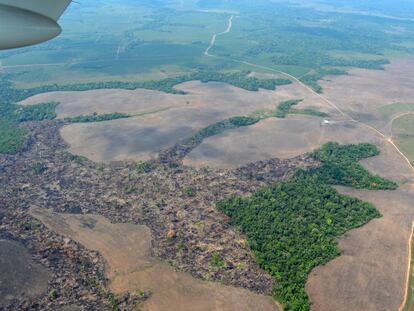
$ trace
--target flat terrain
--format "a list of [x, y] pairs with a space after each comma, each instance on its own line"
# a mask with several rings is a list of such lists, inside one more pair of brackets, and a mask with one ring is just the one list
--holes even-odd
[[252, 126], [228, 131], [220, 135], [209, 138], [185, 158], [184, 163], [189, 166], [200, 167], [207, 166], [221, 168], [232, 168], [241, 166], [254, 161], [258, 161], [276, 157], [285, 159], [294, 157], [317, 148], [325, 130], [321, 125], [321, 121], [316, 118], [306, 118], [308, 117], [297, 118], [280, 119], [272, 118], [260, 122]]
[[393, 137], [394, 137], [397, 144], [410, 160], [410, 161], [414, 162], [414, 113], [410, 114], [401, 115], [401, 116], [394, 119], [391, 125]]
[[[366, 201], [373, 202], [384, 216], [370, 223], [362, 228], [354, 230], [338, 241], [344, 255], [322, 267], [316, 268], [308, 280], [308, 292], [314, 304], [314, 310], [397, 310], [402, 303], [408, 262], [407, 244], [410, 235], [414, 209], [413, 170], [395, 150], [392, 146], [372, 130], [358, 124], [358, 132], [337, 135], [338, 139], [345, 134], [355, 141], [366, 140], [376, 142], [381, 148], [382, 153], [379, 157], [363, 161], [364, 166], [376, 173], [399, 182], [401, 185], [399, 190], [392, 192], [367, 192], [340, 188], [341, 192], [356, 196]], [[413, 57], [394, 62], [383, 71], [372, 71], [360, 70], [352, 71], [349, 76], [339, 77], [321, 83], [326, 88], [326, 96], [333, 101], [338, 102], [342, 108], [358, 120], [369, 123], [389, 135], [389, 122], [398, 111], [382, 114], [378, 113], [383, 106], [395, 103], [409, 102], [414, 96], [412, 92], [414, 83], [410, 70], [414, 66]], [[407, 108], [405, 104], [393, 108], [401, 108], [402, 112]], [[334, 135], [330, 135], [330, 139], [338, 140]]]
[[[384, 129], [390, 120], [387, 116], [383, 114], [385, 106], [398, 103], [412, 103], [414, 96], [414, 77], [412, 73], [414, 69], [414, 57], [410, 56], [393, 60], [391, 64], [384, 66], [384, 70], [353, 69], [347, 75], [341, 76], [330, 76], [319, 82], [324, 90], [324, 95], [336, 103], [342, 109], [356, 119]], [[395, 111], [396, 113], [401, 112], [405, 112], [408, 107], [400, 106], [401, 111]]]
[[[208, 138], [184, 159], [184, 164], [197, 167], [232, 168], [256, 161], [275, 157], [290, 158], [312, 150], [325, 142], [332, 141], [343, 143], [372, 142], [381, 148], [381, 156], [363, 161], [364, 166], [375, 173], [401, 183], [401, 189], [391, 193], [383, 192], [375, 193], [342, 189], [340, 190], [376, 203], [384, 217], [348, 234], [338, 242], [345, 255], [317, 269], [309, 277], [307, 289], [315, 311], [345, 310], [349, 311], [372, 310], [395, 310], [402, 303], [408, 261], [407, 246], [413, 215], [410, 209], [414, 200], [413, 175], [411, 168], [389, 143], [379, 133], [338, 113], [330, 104], [296, 83], [288, 86], [279, 87], [277, 91], [248, 92], [222, 84], [190, 82], [179, 87], [190, 92], [190, 95], [174, 95], [156, 94], [157, 103], [149, 104], [153, 96], [147, 96], [145, 102], [137, 101], [138, 94], [158, 93], [140, 90], [134, 91], [115, 91], [109, 105], [99, 91], [72, 93], [55, 93], [40, 95], [25, 101], [26, 104], [52, 100], [62, 100], [58, 111], [59, 117], [79, 115], [93, 112], [106, 113], [117, 111], [132, 113], [148, 112], [152, 104], [156, 110], [172, 105], [169, 109], [127, 119], [96, 123], [66, 125], [61, 131], [62, 136], [70, 145], [71, 151], [98, 161], [107, 161], [128, 159], [145, 160], [156, 156], [159, 150], [164, 149], [193, 134], [196, 130], [231, 116], [248, 114], [265, 109], [273, 109], [278, 102], [288, 99], [299, 98], [305, 99], [297, 108], [315, 107], [330, 114], [328, 125], [323, 123], [323, 119], [315, 117], [291, 115], [284, 119], [271, 118], [250, 126], [227, 131], [222, 134]], [[410, 71], [414, 66], [413, 57], [390, 64], [384, 71], [372, 70], [352, 70], [349, 76], [331, 77], [321, 83], [326, 90], [325, 96], [355, 119], [376, 127], [386, 135], [391, 135], [390, 121], [401, 112], [411, 108], [397, 103], [409, 102], [414, 96]], [[92, 100], [92, 108], [88, 107]]]
[[0, 308], [13, 302], [21, 300], [23, 297], [35, 299], [37, 297], [45, 294], [50, 276], [48, 271], [41, 265], [33, 261], [29, 253], [24, 246], [14, 241], [1, 239], [0, 240]]
[[149, 227], [129, 224], [112, 224], [102, 216], [59, 214], [42, 209], [34, 209], [31, 213], [51, 229], [62, 235], [75, 240], [92, 250], [98, 251], [104, 258], [107, 263], [107, 273], [110, 280], [110, 288], [114, 293], [119, 294], [141, 290], [148, 291], [152, 293], [150, 298], [140, 310], [151, 311], [169, 311], [173, 305], [175, 310], [189, 310], [206, 311], [217, 310], [236, 311], [240, 310], [275, 311], [279, 310], [275, 302], [271, 297], [258, 295], [246, 290], [198, 280], [188, 274], [174, 271], [171, 267], [151, 257], [151, 235]]
[[[285, 100], [299, 98], [306, 94], [303, 90], [292, 85], [278, 87], [276, 91], [261, 90], [257, 92], [251, 92], [221, 83], [202, 83], [195, 81], [178, 85], [178, 89], [188, 92], [188, 95], [172, 95], [154, 91], [142, 90], [131, 91], [121, 90], [101, 90], [81, 92], [61, 92], [41, 94], [25, 100], [21, 104], [35, 104], [40, 102], [57, 101], [62, 103], [57, 107], [58, 118], [90, 114], [95, 112], [99, 114], [117, 112], [128, 113], [139, 116], [128, 119], [115, 120], [99, 123], [73, 124], [65, 126], [61, 132], [62, 136], [69, 145], [72, 152], [81, 155], [98, 162], [104, 162], [124, 160], [148, 160], [152, 158], [161, 150], [171, 146], [181, 140], [190, 136], [199, 130], [211, 124], [233, 116], [242, 116], [263, 110], [274, 110], [278, 103]], [[316, 106], [321, 105], [316, 98], [309, 96], [300, 106]]]
[[[300, 117], [291, 115], [285, 120], [269, 119], [246, 128], [235, 129], [207, 139], [186, 157], [184, 163], [195, 166], [206, 166], [225, 168], [230, 168], [267, 157], [290, 157], [313, 150], [317, 146], [325, 142], [334, 141], [345, 143], [372, 142], [381, 148], [381, 155], [375, 158], [363, 161], [364, 166], [375, 173], [399, 182], [401, 186], [399, 190], [390, 193], [384, 192], [373, 193], [341, 189], [341, 191], [375, 203], [383, 215], [381, 219], [372, 222], [360, 229], [352, 231], [338, 242], [345, 255], [317, 269], [310, 275], [307, 287], [313, 306], [313, 310], [321, 311], [340, 310], [396, 310], [402, 302], [408, 261], [407, 244], [411, 229], [411, 222], [414, 217], [414, 193], [413, 189], [414, 175], [412, 170], [405, 161], [387, 141], [378, 133], [362, 124], [333, 115], [328, 124], [322, 124], [321, 119], [310, 117]], [[391, 135], [390, 121], [397, 115], [411, 109], [410, 105], [396, 104], [410, 101], [414, 96], [413, 90], [414, 82], [410, 71], [414, 69], [413, 57], [390, 64], [384, 71], [354, 70], [349, 76], [331, 77], [321, 83], [326, 90], [325, 96], [356, 119], [376, 127], [386, 135]], [[325, 111], [329, 111], [328, 103], [325, 103]], [[406, 136], [407, 141], [411, 142], [410, 138]]]
[[[305, 151], [309, 151], [324, 142], [331, 140], [345, 142], [342, 137], [350, 137], [345, 141], [349, 143], [360, 141], [362, 137], [371, 141], [370, 136], [377, 138], [378, 134], [373, 133], [349, 135], [349, 128], [355, 128], [354, 122], [341, 122], [349, 117], [342, 116], [330, 105], [296, 83], [283, 89], [292, 88], [296, 89], [294, 98], [301, 98], [305, 99], [297, 108], [307, 108], [311, 107], [330, 113], [328, 120], [332, 120], [332, 124], [322, 124], [322, 119], [316, 118], [311, 122], [307, 117], [303, 122], [292, 120], [298, 118], [292, 116], [285, 120], [268, 120], [248, 128], [238, 129], [207, 139], [187, 157], [186, 163], [197, 166], [207, 165], [220, 167], [243, 164], [261, 159], [265, 156], [283, 157], [300, 154]], [[320, 82], [324, 89], [323, 95], [356, 120], [364, 122], [378, 129], [387, 135], [391, 135], [390, 121], [398, 114], [411, 111], [412, 107], [408, 104], [396, 104], [400, 103], [409, 103], [414, 97], [414, 78], [412, 74], [414, 67], [414, 56], [393, 61], [382, 70], [367, 70], [359, 69], [351, 70], [348, 75], [340, 76], [330, 76]], [[359, 128], [355, 131], [360, 132]]]

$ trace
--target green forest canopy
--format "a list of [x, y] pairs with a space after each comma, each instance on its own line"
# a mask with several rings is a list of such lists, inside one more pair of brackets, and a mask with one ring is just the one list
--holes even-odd
[[398, 186], [392, 182], [370, 174], [357, 162], [361, 159], [379, 154], [379, 150], [371, 144], [350, 145], [340, 145], [336, 143], [328, 143], [313, 153], [313, 156], [322, 162], [320, 167], [308, 171], [300, 170], [295, 176], [284, 182], [261, 189], [248, 198], [238, 197], [217, 203], [218, 208], [231, 218], [231, 224], [239, 227], [246, 236], [258, 264], [275, 278], [277, 285], [274, 289], [275, 298], [283, 304], [286, 311], [306, 311], [311, 309], [305, 289], [308, 273], [315, 267], [326, 263], [340, 255], [336, 239], [347, 231], [365, 224], [380, 215], [373, 205], [351, 197], [339, 194], [331, 185], [338, 184], [370, 189], [394, 189]]

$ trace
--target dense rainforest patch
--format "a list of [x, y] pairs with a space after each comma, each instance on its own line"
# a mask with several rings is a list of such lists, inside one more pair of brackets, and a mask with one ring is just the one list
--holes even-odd
[[351, 197], [340, 194], [330, 185], [344, 185], [369, 189], [395, 189], [397, 185], [392, 182], [371, 174], [357, 162], [361, 159], [377, 155], [380, 151], [374, 146], [369, 144], [351, 145], [341, 145], [334, 143], [329, 143], [311, 154], [323, 163], [317, 168], [306, 171], [300, 170], [290, 179], [279, 184], [261, 189], [248, 198], [237, 197], [217, 203], [217, 208], [231, 218], [231, 223], [240, 228], [247, 238], [258, 264], [275, 278], [277, 285], [274, 290], [275, 298], [283, 304], [286, 311], [300, 311], [311, 310], [305, 288], [308, 274], [314, 267], [325, 264], [341, 254], [335, 239], [348, 231], [363, 225], [380, 215], [373, 205]]

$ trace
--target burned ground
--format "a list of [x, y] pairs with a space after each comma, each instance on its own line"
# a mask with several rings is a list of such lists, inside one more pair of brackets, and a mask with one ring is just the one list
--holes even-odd
[[[108, 308], [108, 294], [98, 288], [107, 288], [108, 281], [103, 273], [104, 263], [96, 252], [86, 249], [72, 239], [67, 240], [46, 228], [29, 214], [30, 207], [35, 206], [61, 213], [96, 214], [102, 215], [114, 223], [130, 223], [147, 226], [152, 234], [152, 254], [178, 270], [203, 280], [218, 281], [225, 285], [243, 288], [261, 294], [270, 294], [272, 286], [272, 279], [257, 267], [245, 240], [236, 230], [229, 226], [226, 217], [215, 209], [213, 202], [236, 195], [246, 195], [265, 185], [286, 178], [297, 168], [318, 165], [305, 155], [289, 160], [270, 160], [232, 171], [228, 170], [195, 169], [180, 165], [178, 160], [165, 150], [160, 161], [152, 161], [148, 170], [138, 166], [134, 163], [122, 162], [102, 166], [68, 153], [65, 144], [59, 137], [60, 121], [24, 125], [30, 134], [24, 151], [16, 155], [0, 155], [2, 172], [1, 176], [0, 201], [6, 212], [6, 217], [2, 219], [1, 232], [14, 232], [16, 236], [24, 237], [32, 243], [30, 253], [35, 259], [45, 246], [41, 243], [51, 243], [46, 248], [48, 256], [41, 263], [48, 268], [53, 277], [48, 290], [36, 304], [30, 301], [17, 302], [5, 308], [12, 311], [21, 308], [22, 304], [29, 305], [34, 309], [52, 309], [57, 305], [78, 303], [92, 310]], [[224, 264], [217, 267], [211, 264], [214, 253], [219, 253]], [[72, 257], [59, 256], [59, 252], [66, 251], [68, 243], [74, 249]], [[83, 279], [102, 285], [91, 287]], [[92, 277], [82, 278], [81, 268]], [[66, 282], [74, 282], [78, 285], [73, 289]], [[85, 267], [79, 264], [78, 260], [85, 260]], [[57, 293], [50, 296], [50, 291], [57, 289]], [[32, 230], [33, 226], [38, 226], [39, 230]], [[61, 274], [71, 276], [62, 279]], [[136, 296], [126, 300], [133, 302]], [[86, 296], [80, 300], [81, 293]]]

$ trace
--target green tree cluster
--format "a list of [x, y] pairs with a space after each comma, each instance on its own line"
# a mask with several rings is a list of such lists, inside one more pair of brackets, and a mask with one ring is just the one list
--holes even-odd
[[322, 180], [326, 183], [336, 185], [350, 186], [359, 189], [382, 190], [393, 190], [397, 188], [397, 184], [391, 181], [370, 173], [363, 166], [359, 164], [359, 161], [365, 158], [376, 156], [380, 153], [377, 147], [371, 144], [345, 145], [340, 145], [337, 143], [332, 142], [326, 144], [321, 148], [314, 152], [312, 155], [323, 163], [320, 167], [310, 170], [309, 173], [317, 175]]
[[34, 105], [23, 106], [14, 104], [0, 104], [0, 153], [13, 154], [19, 151], [25, 140], [26, 132], [24, 129], [18, 127], [18, 122], [50, 120], [56, 117], [55, 109], [58, 104], [59, 103], [52, 102], [48, 103], [45, 103]]
[[316, 116], [321, 117], [326, 117], [330, 116], [327, 113], [318, 111], [310, 108], [300, 109], [293, 109], [295, 108], [292, 108], [304, 100], [301, 99], [299, 99], [294, 100], [289, 100], [281, 102], [278, 106], [276, 110], [275, 115], [277, 118], [285, 118], [287, 115], [292, 114], [299, 114]]
[[[239, 228], [247, 236], [249, 244], [259, 265], [273, 276], [277, 284], [274, 289], [274, 297], [283, 304], [286, 311], [310, 311], [309, 301], [305, 289], [308, 274], [314, 267], [325, 264], [341, 254], [335, 239], [349, 230], [363, 225], [380, 215], [373, 205], [351, 197], [339, 194], [330, 184], [342, 184], [370, 189], [394, 189], [396, 185], [392, 182], [373, 175], [363, 169], [358, 163], [360, 159], [377, 155], [378, 151], [375, 146], [368, 144], [342, 146], [335, 143], [329, 143], [312, 154], [322, 162], [319, 168], [307, 171], [301, 170], [287, 181], [259, 190], [250, 197], [238, 197], [216, 203], [218, 208], [231, 218], [231, 223]], [[331, 171], [332, 165], [337, 165], [335, 173]], [[375, 186], [371, 183], [374, 179], [377, 182]]]
[[102, 114], [100, 115], [95, 113], [90, 115], [85, 115], [73, 117], [68, 117], [64, 119], [66, 121], [72, 123], [83, 123], [96, 122], [100, 122], [119, 119], [128, 118], [132, 117], [131, 115], [122, 113], [115, 112], [115, 113], [106, 114]]

